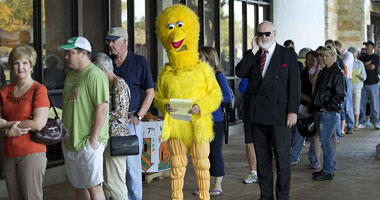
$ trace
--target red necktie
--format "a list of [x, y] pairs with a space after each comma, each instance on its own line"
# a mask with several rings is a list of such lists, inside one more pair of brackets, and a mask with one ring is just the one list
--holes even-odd
[[268, 52], [268, 51], [265, 50], [263, 55], [261, 57], [261, 68], [260, 66], [261, 73], [264, 69], [264, 68], [267, 56]]

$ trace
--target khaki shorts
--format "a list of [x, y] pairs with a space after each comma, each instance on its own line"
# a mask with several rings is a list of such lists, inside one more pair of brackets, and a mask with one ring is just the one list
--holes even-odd
[[96, 150], [93, 149], [88, 140], [84, 148], [78, 152], [72, 151], [67, 151], [65, 147], [64, 143], [62, 143], [62, 150], [64, 155], [65, 161], [65, 165], [68, 178], [73, 187], [80, 189], [87, 189], [98, 185], [103, 182], [103, 153], [105, 148], [103, 144], [99, 142], [98, 143]]

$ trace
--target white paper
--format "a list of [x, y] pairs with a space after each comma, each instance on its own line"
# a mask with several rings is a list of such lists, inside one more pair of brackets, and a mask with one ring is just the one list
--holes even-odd
[[188, 113], [192, 106], [192, 100], [190, 99], [170, 99], [170, 107], [173, 108], [177, 109], [177, 111], [173, 112], [170, 113], [170, 116], [175, 119], [180, 120], [187, 121], [191, 121], [191, 117], [192, 115]]

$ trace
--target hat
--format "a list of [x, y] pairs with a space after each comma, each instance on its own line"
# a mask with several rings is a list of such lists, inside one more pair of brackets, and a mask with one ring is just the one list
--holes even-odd
[[368, 41], [363, 43], [364, 45], [368, 45], [375, 46], [375, 43], [371, 41]]
[[128, 34], [126, 30], [121, 27], [113, 27], [113, 28], [109, 30], [105, 39], [108, 40], [116, 40], [120, 38], [121, 37], [125, 39], [128, 39]]
[[91, 52], [91, 46], [89, 42], [86, 38], [82, 37], [73, 37], [69, 39], [66, 44], [62, 45], [61, 48], [67, 50], [78, 48], [80, 48], [88, 51]]

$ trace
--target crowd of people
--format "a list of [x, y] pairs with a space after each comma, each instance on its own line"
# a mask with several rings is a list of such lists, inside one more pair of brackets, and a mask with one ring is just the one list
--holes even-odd
[[[188, 80], [189, 88], [202, 94], [193, 103], [189, 113], [193, 114], [194, 123], [169, 120], [163, 130], [165, 139], [169, 139], [172, 169], [172, 199], [182, 199], [183, 178], [187, 163], [186, 151], [191, 148], [199, 189], [193, 192], [202, 199], [223, 195], [222, 182], [225, 175], [223, 152], [224, 122], [222, 103], [231, 103], [232, 96], [216, 50], [212, 47], [201, 47], [198, 54], [197, 44], [186, 43], [185, 50], [196, 49], [196, 53], [189, 55], [197, 68], [191, 69], [179, 58], [177, 52], [184, 51], [181, 45], [172, 44], [178, 51], [168, 51], [172, 46], [166, 46], [170, 62], [161, 73], [155, 90], [147, 59], [128, 50], [128, 35], [126, 29], [115, 27], [109, 30], [105, 39], [110, 55], [99, 53], [93, 56], [90, 42], [84, 37], [72, 37], [61, 47], [65, 52], [65, 58], [70, 69], [64, 82], [62, 121], [70, 133], [70, 137], [62, 143], [62, 147], [68, 180], [75, 189], [77, 199], [123, 199], [141, 200], [143, 195], [142, 188], [141, 157], [143, 130], [141, 121], [155, 98], [155, 106], [166, 116], [177, 109], [170, 105], [168, 99], [194, 95], [199, 93], [176, 93], [178, 89], [174, 82]], [[335, 158], [336, 146], [342, 137], [369, 126], [369, 119], [375, 129], [380, 129], [379, 114], [379, 56], [374, 53], [375, 43], [367, 41], [364, 49], [349, 47], [347, 51], [339, 41], [328, 40], [315, 50], [303, 48], [297, 57], [293, 41], [289, 40], [282, 46], [276, 43], [276, 30], [273, 22], [265, 21], [258, 25], [257, 35], [252, 39], [252, 49], [248, 50], [236, 67], [236, 75], [241, 78], [240, 91], [244, 93], [242, 109], [245, 135], [246, 154], [250, 169], [249, 175], [241, 181], [247, 184], [258, 182], [262, 200], [274, 198], [272, 157], [275, 156], [277, 179], [275, 190], [276, 199], [289, 199], [291, 166], [299, 164], [301, 151], [306, 139], [310, 142], [309, 154], [310, 168], [317, 170], [310, 175], [314, 181], [332, 180], [338, 167]], [[16, 82], [3, 87], [0, 93], [1, 116], [0, 121], [1, 134], [4, 139], [3, 145], [5, 176], [9, 199], [43, 199], [42, 185], [47, 161], [46, 154], [46, 145], [32, 142], [29, 131], [42, 130], [46, 123], [50, 106], [46, 87], [32, 79], [31, 75], [37, 59], [36, 51], [30, 46], [22, 45], [14, 48], [9, 56], [9, 63], [16, 78]], [[139, 154], [134, 156], [111, 156], [108, 137], [137, 135], [139, 142]], [[298, 119], [313, 117], [317, 132], [312, 138], [305, 138], [300, 135], [295, 125]], [[166, 26], [167, 30], [159, 30], [160, 41], [164, 43], [168, 34], [163, 31], [180, 30], [185, 20]], [[188, 126], [191, 134], [191, 141], [178, 134]], [[197, 79], [197, 85], [189, 72], [200, 74], [208, 79]], [[209, 130], [211, 135], [197, 135], [199, 130]], [[215, 177], [213, 189], [209, 190], [210, 176]], [[320, 157], [320, 147], [323, 152], [323, 163]], [[178, 132], [177, 126], [186, 127]], [[205, 85], [198, 83], [204, 81]]]

